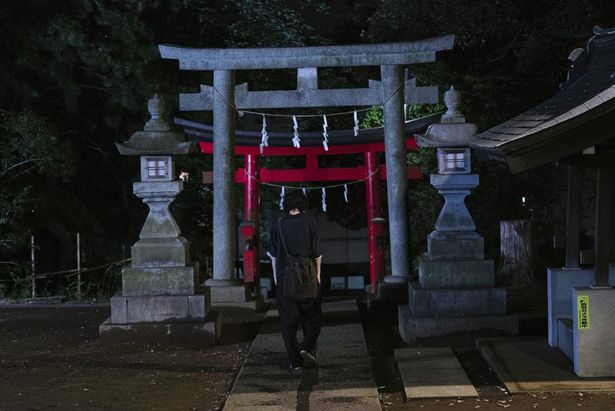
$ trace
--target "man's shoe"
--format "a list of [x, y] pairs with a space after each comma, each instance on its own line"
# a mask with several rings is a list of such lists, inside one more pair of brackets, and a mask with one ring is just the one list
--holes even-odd
[[315, 356], [310, 352], [306, 350], [300, 350], [300, 354], [304, 361], [304, 365], [313, 367], [317, 367], [318, 366], [318, 362]]
[[289, 365], [289, 371], [292, 372], [298, 372], [303, 370], [303, 367], [300, 365]]

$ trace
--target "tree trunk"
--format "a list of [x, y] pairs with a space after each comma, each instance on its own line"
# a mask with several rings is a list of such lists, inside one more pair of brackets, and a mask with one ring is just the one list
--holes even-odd
[[532, 222], [528, 220], [508, 220], [506, 221], [500, 221], [500, 260], [498, 274], [500, 280], [507, 284], [515, 286], [521, 286], [534, 283], [534, 273], [536, 257], [536, 247], [533, 226]]

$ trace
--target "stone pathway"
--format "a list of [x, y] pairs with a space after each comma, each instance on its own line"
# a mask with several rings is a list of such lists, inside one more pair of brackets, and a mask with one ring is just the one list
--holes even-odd
[[369, 356], [355, 300], [340, 301], [323, 303], [323, 326], [319, 340], [318, 358], [321, 366], [317, 369], [305, 369], [300, 372], [291, 373], [286, 369], [287, 359], [281, 335], [278, 315], [276, 310], [270, 310], [265, 321], [253, 343], [225, 404], [224, 410], [230, 411], [239, 410], [381, 410], [378, 394], [369, 361]]
[[455, 355], [450, 347], [438, 347], [434, 348], [407, 348], [395, 350], [395, 355], [407, 399], [421, 398], [478, 397], [478, 394]]

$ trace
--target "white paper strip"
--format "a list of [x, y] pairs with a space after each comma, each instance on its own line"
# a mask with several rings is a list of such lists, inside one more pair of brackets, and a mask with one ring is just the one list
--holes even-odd
[[343, 193], [346, 204], [347, 203], [349, 202], [348, 197], [348, 188], [346, 184], [344, 186], [344, 191]]
[[262, 140], [260, 146], [260, 152], [262, 155], [264, 148], [264, 147], [268, 147], [268, 134], [266, 129], [267, 125], [265, 115], [262, 115], [262, 132], [261, 130]]
[[322, 143], [325, 151], [328, 151], [328, 134], [327, 132], [328, 124], [326, 115], [323, 115], [323, 141]]
[[279, 206], [280, 210], [283, 210], [284, 208], [284, 202], [285, 192], [285, 188], [284, 185], [281, 189], [280, 199], [279, 202]]
[[325, 212], [327, 211], [326, 196], [326, 191], [324, 187], [322, 189], [322, 211]]
[[292, 140], [294, 148], [300, 148], [300, 144], [299, 131], [298, 123], [295, 115], [294, 114], [292, 118], [293, 120], [293, 132], [294, 136]]
[[354, 126], [353, 128], [354, 132], [354, 136], [358, 136], [359, 130], [358, 114], [356, 110], [354, 112]]

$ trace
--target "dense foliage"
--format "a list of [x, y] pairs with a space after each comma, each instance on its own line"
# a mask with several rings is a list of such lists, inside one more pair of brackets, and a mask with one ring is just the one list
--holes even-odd
[[[145, 102], [156, 91], [175, 103], [178, 93], [197, 89], [199, 83], [211, 84], [211, 73], [179, 72], [175, 62], [160, 60], [156, 46], [163, 42], [198, 47], [286, 46], [404, 41], [451, 33], [457, 34], [458, 44], [454, 51], [440, 54], [438, 63], [410, 68], [422, 84], [455, 85], [463, 91], [465, 116], [483, 129], [521, 112], [554, 93], [565, 76], [566, 56], [575, 47], [582, 47], [591, 34], [592, 25], [615, 26], [615, 2], [603, 0], [554, 0], [539, 2], [504, 0], [455, 1], [449, 0], [348, 0], [343, 2], [262, 0], [179, 0], [157, 1], [127, 0], [7, 0], [0, 3], [0, 51], [4, 62], [0, 68], [0, 260], [25, 260], [27, 255], [26, 241], [31, 233], [50, 236], [67, 245], [78, 231], [85, 238], [86, 252], [92, 265], [122, 257], [122, 248], [132, 244], [144, 219], [145, 208], [130, 192], [138, 171], [136, 161], [119, 157], [113, 142], [126, 140], [131, 133], [142, 128], [146, 119]], [[503, 168], [487, 164], [480, 167], [484, 184], [469, 201], [480, 228], [497, 248], [497, 221], [503, 218], [538, 217], [551, 233], [558, 224], [550, 205], [558, 194], [552, 185], [553, 168], [545, 167], [526, 175], [512, 176]], [[175, 206], [176, 217], [195, 246], [196, 259], [208, 253], [211, 239], [210, 192], [198, 183], [200, 170], [210, 167], [209, 159], [196, 155], [180, 160], [179, 166], [193, 177]], [[437, 213], [439, 197], [427, 186], [413, 184], [411, 226], [416, 255]], [[237, 81], [248, 81], [253, 89], [294, 88], [294, 73], [281, 71], [239, 72]], [[373, 69], [323, 70], [322, 87], [350, 87], [378, 77]], [[360, 209], [332, 217], [351, 227], [363, 219]], [[47, 265], [51, 270], [73, 265], [71, 254], [65, 252]], [[428, 172], [430, 152], [409, 159], [425, 166]], [[239, 121], [242, 128], [256, 127], [248, 118]], [[193, 118], [210, 122], [210, 114], [204, 113]], [[523, 195], [529, 200], [524, 208], [518, 199]], [[354, 203], [361, 203], [361, 192]]]

